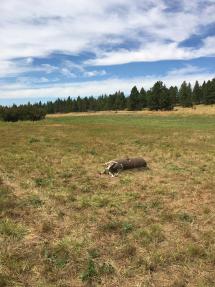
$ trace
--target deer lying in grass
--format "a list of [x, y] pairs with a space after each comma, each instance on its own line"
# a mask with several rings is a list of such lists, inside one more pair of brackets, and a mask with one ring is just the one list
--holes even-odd
[[125, 158], [127, 159], [113, 160], [112, 160], [104, 164], [105, 166], [104, 174], [108, 174], [112, 176], [112, 177], [116, 176], [123, 170], [138, 168], [147, 168], [147, 164], [145, 160], [142, 158]]

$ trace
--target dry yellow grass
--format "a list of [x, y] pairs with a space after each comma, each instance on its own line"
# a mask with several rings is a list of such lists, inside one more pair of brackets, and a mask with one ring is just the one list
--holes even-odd
[[141, 111], [109, 111], [89, 112], [75, 112], [64, 114], [59, 113], [57, 114], [47, 115], [47, 118], [55, 118], [66, 117], [77, 116], [81, 116], [110, 115], [139, 115], [155, 115], [159, 116], [180, 115], [215, 115], [215, 105], [210, 106], [202, 105], [198, 105], [191, 108], [184, 108], [180, 106], [176, 107], [175, 107], [173, 111], [151, 111], [147, 110]]
[[[36, 123], [25, 122], [19, 123], [0, 123], [0, 286], [33, 287], [75, 287], [84, 286], [131, 287], [136, 286], [147, 287], [210, 287], [214, 286], [215, 248], [214, 218], [215, 200], [214, 192], [215, 180], [215, 120], [213, 107], [200, 107], [198, 115], [195, 110], [183, 110], [166, 113], [99, 113], [94, 116], [83, 116], [49, 117], [44, 121]], [[114, 178], [98, 174], [105, 161], [124, 156], [143, 156], [148, 162], [150, 170], [127, 171]]]

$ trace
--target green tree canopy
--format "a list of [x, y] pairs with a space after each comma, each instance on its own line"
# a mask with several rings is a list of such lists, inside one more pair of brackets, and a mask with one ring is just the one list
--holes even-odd
[[193, 106], [192, 97], [192, 90], [190, 82], [188, 85], [185, 80], [181, 86], [179, 90], [179, 98], [180, 104], [184, 107], [191, 107]]
[[139, 103], [139, 99], [140, 97], [139, 92], [136, 86], [134, 86], [131, 91], [128, 103], [128, 109], [131, 110], [139, 110], [140, 108]]

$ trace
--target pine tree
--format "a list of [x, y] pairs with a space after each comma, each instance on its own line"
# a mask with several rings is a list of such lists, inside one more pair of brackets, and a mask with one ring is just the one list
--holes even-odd
[[130, 96], [128, 100], [128, 109], [131, 110], [138, 110], [140, 109], [139, 104], [139, 92], [136, 86], [134, 86], [131, 91]]
[[204, 103], [207, 105], [211, 104], [209, 105], [215, 104], [215, 79], [214, 79], [210, 81], [209, 81], [205, 84], [204, 91]]
[[116, 110], [115, 103], [116, 96], [111, 94], [110, 96], [109, 94], [108, 101], [108, 110]]
[[141, 88], [139, 95], [139, 108], [142, 109], [147, 107], [147, 94], [144, 88]]
[[199, 81], [196, 81], [193, 89], [192, 95], [193, 103], [197, 105], [201, 103], [202, 101], [202, 97], [203, 99], [202, 95], [202, 91], [200, 86], [198, 82]]
[[173, 110], [174, 106], [174, 102], [171, 94], [170, 93], [169, 89], [167, 89], [165, 85], [162, 88], [160, 96], [160, 110]]
[[115, 109], [118, 110], [124, 110], [125, 108], [125, 102], [126, 104], [125, 99], [124, 93], [119, 91], [120, 92], [116, 92], [115, 95], [116, 96], [115, 101]]
[[178, 90], [177, 86], [173, 87], [175, 86], [171, 86], [169, 89], [169, 91], [170, 97], [174, 106], [177, 104], [178, 104], [179, 101], [178, 96]]
[[164, 82], [159, 81], [157, 82], [156, 82], [150, 91], [150, 92], [146, 93], [148, 94], [148, 106], [150, 110], [171, 110], [174, 108], [174, 104], [169, 91], [163, 83]]
[[152, 88], [150, 89], [150, 93], [148, 93], [148, 106], [150, 110], [159, 110], [160, 106], [159, 100], [161, 91], [161, 88], [162, 82], [156, 82]]
[[191, 83], [187, 84], [186, 81], [184, 81], [181, 86], [179, 90], [179, 98], [180, 104], [184, 107], [191, 107], [193, 106], [192, 99], [192, 94]]

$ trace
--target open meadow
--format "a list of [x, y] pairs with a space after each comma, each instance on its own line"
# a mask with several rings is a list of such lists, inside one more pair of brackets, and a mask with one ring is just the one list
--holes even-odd
[[[69, 287], [92, 286], [123, 287], [182, 287], [186, 286], [209, 287], [215, 286], [215, 106], [169, 112], [107, 113], [86, 114], [77, 116], [69, 115], [48, 116], [45, 120], [38, 122], [0, 123], [0, 286], [28, 287]], [[120, 173], [118, 177], [99, 175], [104, 163], [110, 160], [128, 156], [143, 156], [148, 164], [149, 170], [133, 170]]]

